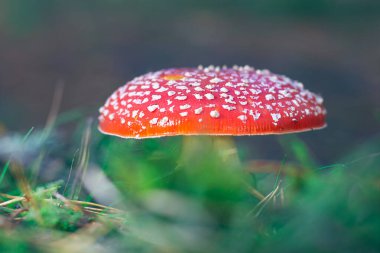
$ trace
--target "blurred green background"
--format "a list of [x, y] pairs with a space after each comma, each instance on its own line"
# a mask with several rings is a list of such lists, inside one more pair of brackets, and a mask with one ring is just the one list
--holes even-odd
[[[380, 1], [360, 0], [249, 0], [144, 0], [70, 1], [48, 0], [1, 0], [0, 5], [0, 169], [0, 192], [16, 195], [25, 194], [20, 185], [20, 177], [11, 173], [7, 161], [11, 157], [22, 165], [37, 204], [17, 203], [0, 208], [0, 252], [303, 252], [380, 252], [380, 246], [380, 101]], [[96, 120], [90, 125], [86, 119], [97, 117], [98, 109], [116, 88], [139, 74], [170, 67], [192, 67], [199, 65], [250, 65], [288, 76], [304, 83], [306, 88], [323, 96], [328, 113], [328, 128], [319, 131], [283, 136], [263, 136], [214, 139], [210, 138], [169, 138], [135, 141], [103, 136], [96, 130]], [[57, 186], [62, 197], [96, 202], [126, 211], [127, 217], [118, 225], [105, 223], [107, 228], [87, 229], [87, 224], [94, 224], [86, 213], [57, 208], [63, 204], [55, 193]], [[43, 130], [58, 84], [64, 84], [62, 101], [57, 122]], [[54, 199], [58, 204], [53, 206], [45, 203], [43, 199]], [[227, 156], [214, 147], [221, 147], [234, 155]], [[14, 212], [26, 207], [27, 213], [15, 216]], [[63, 182], [52, 185], [57, 179]], [[9, 197], [1, 196], [3, 202]]]

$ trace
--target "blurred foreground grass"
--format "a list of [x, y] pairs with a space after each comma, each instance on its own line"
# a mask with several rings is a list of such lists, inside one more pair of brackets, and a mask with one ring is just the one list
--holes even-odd
[[379, 135], [374, 137], [334, 164], [321, 167], [313, 158], [304, 142], [295, 135], [288, 135], [278, 138], [286, 158], [281, 161], [247, 161], [243, 155], [250, 151], [237, 148], [230, 137], [178, 137], [144, 140], [127, 140], [101, 135], [89, 124], [85, 124], [72, 139], [65, 139], [52, 127], [49, 132], [33, 130], [24, 135], [3, 133], [0, 137], [0, 159], [3, 169], [0, 180], [0, 252], [376, 252], [380, 250], [380, 144]]

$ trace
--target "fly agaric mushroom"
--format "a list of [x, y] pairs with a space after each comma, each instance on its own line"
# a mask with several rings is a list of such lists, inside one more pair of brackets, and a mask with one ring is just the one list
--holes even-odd
[[267, 70], [257, 70], [249, 66], [228, 68], [211, 66], [206, 68], [201, 67], [194, 68], [167, 69], [143, 75], [132, 80], [114, 92], [104, 106], [100, 108], [99, 129], [102, 133], [128, 138], [147, 138], [180, 135], [256, 135], [289, 133], [305, 131], [326, 127], [325, 119], [326, 111], [323, 105], [323, 98], [303, 88], [303, 84], [285, 76], [272, 73]]

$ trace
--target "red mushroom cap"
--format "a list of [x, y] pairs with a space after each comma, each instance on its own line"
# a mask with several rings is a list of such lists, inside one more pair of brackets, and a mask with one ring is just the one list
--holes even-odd
[[256, 70], [250, 67], [221, 68], [211, 66], [209, 67], [168, 69], [146, 74], [134, 79], [114, 92], [104, 106], [100, 108], [99, 127], [101, 132], [126, 138], [143, 138], [180, 135], [250, 135], [279, 134], [305, 131], [324, 127], [326, 111], [321, 97], [305, 89], [302, 83], [292, 80], [285, 76], [274, 74], [266, 70]]

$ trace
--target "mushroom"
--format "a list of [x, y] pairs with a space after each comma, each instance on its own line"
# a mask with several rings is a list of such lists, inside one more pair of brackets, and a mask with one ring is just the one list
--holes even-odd
[[306, 131], [326, 127], [325, 119], [326, 113], [322, 97], [304, 89], [303, 84], [285, 76], [272, 73], [267, 70], [257, 70], [249, 66], [228, 68], [210, 66], [205, 68], [201, 66], [197, 68], [172, 68], [146, 74], [138, 77], [116, 90], [100, 109], [99, 124], [99, 129], [102, 133], [127, 138], [147, 138], [180, 135], [253, 135], [280, 134]]

